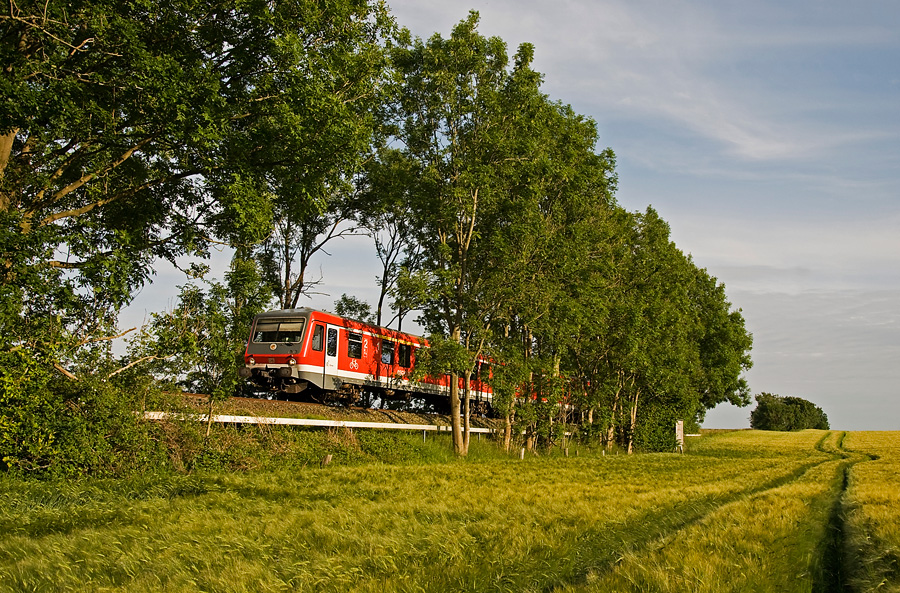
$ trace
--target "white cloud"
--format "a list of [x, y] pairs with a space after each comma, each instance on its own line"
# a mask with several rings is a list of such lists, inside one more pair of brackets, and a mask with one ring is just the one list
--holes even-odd
[[730, 287], [749, 290], [775, 290], [795, 293], [809, 289], [886, 288], [900, 288], [900, 216], [870, 219], [832, 220], [766, 217], [717, 218], [687, 213], [668, 218], [663, 210], [662, 215], [672, 223], [672, 238], [681, 249], [692, 254], [697, 264], [708, 269]]
[[[846, 12], [835, 3], [815, 6], [831, 20], [817, 19], [800, 7], [784, 8], [781, 3], [748, 3], [737, 8], [702, 2], [655, 2], [570, 0], [562, 2], [524, 2], [509, 0], [496, 2], [476, 1], [471, 4], [482, 13], [482, 34], [502, 36], [512, 47], [525, 40], [536, 45], [536, 67], [547, 75], [547, 87], [554, 97], [585, 107], [601, 121], [607, 117], [656, 118], [719, 144], [719, 149], [743, 160], [811, 159], [882, 132], [876, 129], [846, 129], [820, 119], [812, 124], [803, 113], [815, 105], [800, 82], [782, 79], [774, 86], [765, 71], [752, 74], [741, 70], [741, 64], [762, 52], [790, 52], [809, 47], [843, 48], [897, 43], [897, 33], [886, 23], [854, 23], [856, 12]], [[436, 29], [446, 36], [454, 23], [466, 15], [446, 2], [393, 1], [392, 5], [402, 22], [426, 37]]]

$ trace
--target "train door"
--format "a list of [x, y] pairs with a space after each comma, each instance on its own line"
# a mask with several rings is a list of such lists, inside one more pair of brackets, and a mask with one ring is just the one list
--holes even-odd
[[331, 325], [327, 325], [326, 334], [326, 340], [323, 385], [327, 389], [334, 389], [333, 385], [328, 384], [329, 375], [335, 377], [338, 373], [338, 327]]

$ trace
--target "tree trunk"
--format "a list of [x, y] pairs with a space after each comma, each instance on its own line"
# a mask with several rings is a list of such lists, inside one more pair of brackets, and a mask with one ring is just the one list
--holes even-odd
[[385, 296], [385, 290], [382, 288], [377, 304], [376, 315], [376, 326], [382, 326], [383, 303]]
[[[14, 129], [0, 136], [0, 181], [4, 178], [6, 169], [8, 165], [15, 139], [19, 129]], [[0, 213], [7, 213], [13, 206], [11, 193], [0, 193]], [[6, 268], [10, 267], [7, 263]]]
[[460, 407], [459, 386], [458, 388], [459, 376], [454, 372], [450, 374], [450, 414], [453, 445], [454, 453], [460, 456], [466, 456], [465, 444], [463, 438], [460, 414], [461, 412]]
[[562, 445], [564, 449], [568, 447], [567, 435], [568, 431], [569, 417], [569, 413], [567, 407], [567, 403], [563, 403], [559, 409], [559, 419], [563, 426], [562, 435]]
[[512, 429], [512, 412], [507, 412], [504, 419], [504, 448], [507, 453], [509, 453], [511, 445]]
[[640, 389], [636, 389], [630, 412], [630, 424], [628, 438], [628, 445], [627, 452], [629, 455], [633, 453], [634, 436], [636, 427], [636, 420], [639, 396], [640, 394]]
[[[5, 170], [9, 162], [14, 142], [18, 132], [18, 129], [13, 129], [4, 134], [0, 135], [0, 180], [2, 180], [5, 174]], [[0, 203], [2, 210], [0, 210], [5, 212], [9, 208], [8, 200], [5, 200], [4, 203]]]
[[463, 427], [464, 447], [467, 454], [470, 442], [470, 393], [469, 380], [465, 378], [465, 383], [463, 405]]
[[208, 399], [208, 414], [205, 438], [208, 439], [211, 433], [211, 429], [213, 414], [213, 398], [211, 394]]
[[293, 288], [290, 302], [290, 306], [285, 308], [296, 309], [299, 301], [299, 297], [303, 291], [303, 289], [305, 282], [305, 274], [306, 264], [301, 261], [301, 267], [298, 275], [298, 279]]
[[[561, 366], [561, 356], [558, 352], [553, 354], [552, 384], [552, 397], [551, 402], [555, 401], [557, 406], [557, 413], [562, 420], [563, 424], [563, 442], [565, 442], [566, 423], [565, 416], [565, 407], [567, 404], [560, 372]], [[548, 438], [548, 452], [552, 449], [554, 442], [554, 432], [553, 428], [554, 422], [554, 414], [551, 408], [548, 412], [549, 416], [550, 432]]]
[[[450, 411], [452, 436], [454, 453], [460, 456], [464, 456], [467, 454], [463, 437], [460, 416], [459, 377], [456, 372], [450, 372]], [[450, 334], [450, 338], [455, 343], [459, 343], [461, 334], [461, 328], [457, 325], [451, 328]]]
[[606, 449], [610, 451], [611, 446], [615, 439], [616, 423], [616, 415], [618, 411], [619, 399], [621, 391], [621, 387], [618, 387], [615, 393], [610, 419], [610, 423], [607, 431], [606, 440]]

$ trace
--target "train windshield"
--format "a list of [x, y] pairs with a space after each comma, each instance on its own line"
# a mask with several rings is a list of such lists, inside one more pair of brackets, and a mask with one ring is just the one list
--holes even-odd
[[253, 342], [258, 343], [262, 342], [267, 343], [277, 342], [278, 343], [297, 343], [302, 341], [306, 318], [300, 318], [278, 319], [276, 318], [266, 318], [257, 320], [253, 337]]

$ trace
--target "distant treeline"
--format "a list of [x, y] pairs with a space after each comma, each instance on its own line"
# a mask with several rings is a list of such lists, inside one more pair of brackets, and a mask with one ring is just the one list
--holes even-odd
[[789, 396], [780, 396], [767, 393], [761, 393], [755, 397], [758, 406], [751, 412], [750, 420], [752, 428], [763, 430], [784, 431], [794, 431], [806, 429], [817, 429], [826, 430], [830, 428], [827, 416], [820, 407], [816, 406], [811, 402], [801, 398]]

